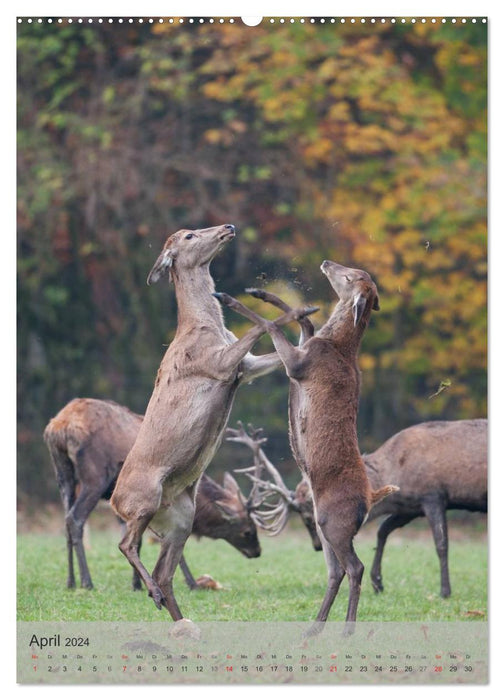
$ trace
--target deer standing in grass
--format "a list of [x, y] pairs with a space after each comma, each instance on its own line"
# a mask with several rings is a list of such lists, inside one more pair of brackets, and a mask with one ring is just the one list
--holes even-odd
[[[83, 546], [83, 529], [88, 517], [101, 499], [108, 500], [112, 493], [120, 470], [137, 436], [143, 417], [114, 402], [90, 398], [76, 398], [64, 406], [45, 428], [44, 438], [51, 457], [65, 513], [68, 568], [67, 588], [75, 588], [74, 551], [77, 557], [81, 586], [90, 590], [93, 586]], [[201, 478], [196, 498], [196, 509], [191, 533], [197, 537], [206, 536], [214, 539], [223, 538], [247, 557], [257, 557], [261, 553], [256, 527], [250, 513], [251, 505], [250, 499], [245, 499], [232, 475], [225, 472], [223, 488], [204, 473]], [[195, 589], [204, 585], [201, 579], [195, 581], [182, 555], [180, 566], [189, 587]], [[138, 573], [133, 569], [133, 590], [142, 589]]]
[[[368, 477], [373, 488], [377, 489], [389, 482], [394, 482], [400, 490], [375, 505], [369, 513], [367, 523], [386, 514], [378, 529], [376, 550], [370, 573], [373, 587], [376, 593], [384, 591], [381, 569], [381, 564], [387, 538], [395, 529], [403, 527], [416, 518], [425, 516], [429, 522], [440, 564], [441, 576], [441, 597], [450, 597], [451, 591], [448, 562], [448, 532], [446, 511], [454, 508], [487, 513], [487, 479], [488, 423], [486, 419], [469, 419], [453, 421], [429, 421], [409, 427], [392, 436], [380, 447], [372, 453], [362, 455]], [[230, 439], [248, 445], [254, 452], [254, 467], [238, 470], [246, 473], [254, 484], [250, 497], [258, 504], [252, 517], [261, 527], [278, 534], [286, 523], [288, 512], [298, 512], [310, 534], [314, 548], [318, 550], [322, 548], [315, 527], [314, 508], [309, 486], [304, 478], [292, 492], [259, 446], [266, 438], [256, 440], [257, 430], [245, 437], [242, 425]], [[274, 502], [273, 507], [267, 508], [262, 505]]]
[[[257, 357], [250, 354], [253, 345], [265, 333], [261, 327], [252, 328], [239, 340], [225, 327], [221, 308], [212, 295], [215, 288], [209, 267], [211, 261], [221, 248], [235, 236], [235, 227], [229, 224], [201, 230], [180, 230], [168, 238], [148, 277], [148, 284], [155, 282], [168, 272], [174, 284], [178, 310], [177, 332], [165, 354], [158, 371], [153, 392], [136, 440], [124, 463], [111, 499], [112, 508], [126, 524], [126, 532], [118, 547], [140, 576], [158, 609], [165, 606], [174, 620], [183, 619], [173, 591], [173, 576], [193, 524], [196, 492], [200, 477], [219, 447], [238, 386], [279, 367], [280, 361], [275, 353]], [[161, 539], [161, 552], [151, 576], [139, 558], [139, 546], [143, 532], [148, 527]], [[277, 322], [286, 323], [312, 311], [305, 309], [284, 314]]]
[[[331, 317], [316, 334], [302, 338], [299, 347], [293, 346], [274, 322], [267, 321], [226, 294], [219, 294], [221, 302], [247, 317], [269, 333], [290, 379], [289, 412], [290, 441], [294, 456], [312, 491], [317, 524], [328, 570], [328, 586], [316, 620], [307, 634], [316, 634], [323, 628], [344, 575], [349, 579], [349, 600], [344, 634], [351, 634], [354, 629], [364, 567], [354, 551], [353, 540], [372, 506], [398, 488], [394, 486], [384, 486], [376, 491], [372, 490], [358, 446], [356, 426], [360, 383], [357, 355], [362, 337], [370, 319], [371, 311], [379, 308], [377, 288], [368, 273], [325, 260], [321, 267], [339, 298]], [[254, 295], [285, 309], [285, 304], [275, 296], [258, 290], [248, 290]]]

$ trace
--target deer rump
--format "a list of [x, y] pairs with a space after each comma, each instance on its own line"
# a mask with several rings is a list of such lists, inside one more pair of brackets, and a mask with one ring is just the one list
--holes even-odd
[[[79, 398], [71, 401], [50, 421], [44, 432], [44, 439], [49, 450], [64, 508], [68, 553], [68, 587], [75, 588], [75, 577], [73, 565], [73, 551], [77, 556], [82, 587], [93, 588], [82, 542], [84, 524], [99, 500], [110, 498], [123, 463], [136, 439], [143, 417], [114, 402], [87, 398]], [[193, 527], [193, 535], [226, 540], [247, 557], [257, 557], [261, 552], [256, 528], [247, 509], [247, 503], [232, 475], [225, 473], [224, 488], [203, 473], [196, 498], [196, 512]], [[183, 557], [180, 564], [190, 589], [198, 586]], [[133, 589], [141, 588], [140, 579], [134, 570]]]

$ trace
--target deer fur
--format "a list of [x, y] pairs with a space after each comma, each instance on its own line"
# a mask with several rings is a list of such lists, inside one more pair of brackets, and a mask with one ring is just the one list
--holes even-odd
[[[78, 398], [68, 402], [48, 424], [44, 432], [44, 439], [49, 450], [64, 508], [67, 540], [68, 568], [67, 587], [75, 588], [73, 551], [77, 556], [81, 586], [89, 589], [93, 587], [82, 542], [83, 528], [90, 514], [100, 499], [109, 499], [121, 467], [137, 436], [143, 417], [114, 402], [88, 398]], [[226, 472], [222, 487], [207, 475], [203, 474], [196, 497], [196, 509], [192, 532], [196, 537], [223, 538], [247, 557], [258, 557], [261, 552], [255, 524], [250, 516], [248, 505], [234, 478]], [[187, 585], [192, 589], [198, 587], [183, 556], [180, 563]], [[138, 574], [133, 571], [133, 589], [142, 588]]]
[[[371, 582], [376, 593], [384, 591], [381, 564], [387, 538], [396, 529], [402, 527], [418, 517], [427, 517], [433, 536], [441, 570], [441, 597], [450, 597], [451, 591], [448, 563], [448, 531], [446, 517], [446, 510], [465, 510], [487, 513], [487, 478], [488, 424], [486, 418], [454, 421], [435, 421], [418, 424], [405, 429], [390, 438], [374, 452], [362, 455], [369, 480], [373, 488], [377, 489], [389, 482], [394, 482], [401, 489], [375, 505], [369, 513], [366, 523], [386, 515], [378, 529], [376, 550], [371, 572]], [[314, 506], [308, 483], [303, 479], [296, 487], [291, 507], [298, 512], [310, 534], [314, 548], [321, 549], [315, 526]], [[263, 490], [267, 493], [267, 484]]]
[[376, 593], [383, 591], [381, 563], [387, 537], [396, 529], [402, 527], [417, 517], [426, 516], [432, 531], [441, 571], [441, 597], [449, 597], [451, 593], [448, 563], [448, 533], [446, 517], [446, 509], [460, 509], [483, 512], [487, 512], [487, 474], [488, 424], [486, 419], [426, 422], [405, 429], [394, 435], [374, 452], [362, 455], [369, 478], [375, 489], [391, 480], [400, 487], [400, 491], [375, 506], [369, 514], [369, 520], [386, 515], [378, 530], [376, 551], [371, 570], [371, 582]]
[[318, 332], [304, 340], [299, 347], [293, 346], [274, 322], [268, 322], [227, 295], [221, 295], [221, 301], [247, 317], [269, 333], [290, 379], [289, 408], [290, 441], [294, 456], [312, 492], [318, 529], [328, 569], [328, 583], [326, 593], [314, 624], [307, 634], [315, 634], [322, 629], [344, 576], [348, 575], [350, 591], [344, 634], [351, 634], [354, 629], [364, 566], [354, 551], [353, 539], [373, 506], [398, 488], [390, 485], [372, 490], [358, 446], [356, 427], [360, 382], [357, 358], [360, 343], [373, 309], [379, 309], [377, 288], [367, 272], [345, 267], [332, 261], [323, 261], [321, 268], [339, 298], [331, 316]]
[[[158, 608], [165, 606], [174, 620], [183, 619], [173, 591], [173, 575], [192, 527], [198, 482], [221, 442], [237, 388], [241, 384], [271, 371], [280, 365], [275, 353], [255, 358], [249, 351], [264, 332], [260, 327], [252, 328], [239, 340], [225, 328], [222, 311], [212, 295], [215, 289], [209, 268], [211, 260], [225, 244], [235, 236], [235, 228], [230, 224], [202, 230], [180, 230], [168, 238], [148, 277], [148, 284], [158, 281], [167, 271], [174, 285], [178, 309], [178, 323], [175, 337], [168, 348], [158, 371], [153, 392], [136, 440], [124, 463], [111, 498], [112, 508], [126, 524], [126, 533], [118, 547], [139, 574]], [[151, 576], [140, 559], [139, 546], [142, 535], [148, 526], [161, 540], [161, 552]], [[278, 322], [285, 324], [297, 316], [285, 314]]]

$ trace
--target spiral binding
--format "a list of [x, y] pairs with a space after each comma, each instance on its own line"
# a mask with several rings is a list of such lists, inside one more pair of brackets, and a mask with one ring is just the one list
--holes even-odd
[[[242, 23], [251, 26], [257, 26], [257, 22], [253, 25], [246, 22], [246, 18], [236, 17], [224, 18], [202, 17], [183, 17], [159, 18], [129, 17], [125, 18], [119, 17], [90, 17], [86, 18], [78, 17], [53, 18], [49, 17], [38, 18], [18, 17], [16, 23], [41, 24], [85, 24], [89, 25], [116, 24], [145, 24], [149, 25], [166, 23], [171, 24], [229, 24]], [[445, 24], [449, 23], [460, 25], [482, 23], [487, 23], [487, 17], [473, 17], [469, 18], [453, 17], [446, 18], [432, 17], [413, 17], [407, 18], [385, 17], [343, 17], [339, 18], [323, 17], [298, 17], [294, 18], [286, 17], [266, 17], [258, 24], [293, 24], [297, 23], [304, 24], [387, 24]]]

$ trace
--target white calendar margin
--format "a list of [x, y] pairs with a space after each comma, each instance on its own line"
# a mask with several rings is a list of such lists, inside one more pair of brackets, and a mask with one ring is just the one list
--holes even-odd
[[[427, 694], [435, 700], [439, 697], [448, 700], [456, 692], [458, 700], [476, 692], [502, 697], [504, 677], [500, 655], [503, 648], [501, 634], [504, 604], [496, 581], [503, 569], [499, 565], [502, 548], [492, 546], [504, 529], [502, 519], [503, 508], [499, 506], [496, 494], [503, 493], [503, 470], [499, 464], [496, 439], [504, 412], [497, 398], [503, 386], [503, 369], [498, 366], [497, 358], [504, 357], [504, 334], [499, 327], [497, 284], [503, 253], [504, 222], [502, 193], [504, 184], [496, 154], [504, 154], [504, 135], [499, 127], [504, 121], [503, 99], [498, 85], [499, 67], [504, 66], [504, 39], [499, 30], [504, 31], [504, 8], [487, 0], [448, 2], [403, 2], [360, 0], [352, 2], [283, 0], [234, 2], [230, 0], [171, 2], [125, 0], [120, 2], [90, 0], [74, 2], [21, 0], [14, 5], [0, 10], [2, 20], [1, 49], [3, 93], [9, 98], [2, 115], [2, 199], [4, 203], [4, 222], [3, 241], [9, 244], [2, 258], [0, 280], [3, 302], [4, 341], [1, 347], [2, 384], [9, 408], [1, 418], [3, 445], [9, 445], [3, 469], [8, 471], [9, 498], [1, 513], [9, 575], [2, 588], [2, 664], [4, 671], [1, 687], [24, 697], [35, 694], [44, 700], [62, 695], [88, 699], [90, 692], [98, 694], [99, 700], [107, 694], [121, 692], [121, 700], [135, 698], [147, 686], [151, 697], [187, 698], [188, 692], [204, 693], [205, 699], [234, 700], [239, 693], [240, 700], [257, 699], [258, 686], [189, 686], [185, 685], [85, 686], [16, 686], [16, 675], [15, 524], [16, 481], [15, 476], [15, 369], [16, 365], [15, 282], [15, 201], [16, 144], [15, 133], [15, 68], [16, 16], [168, 16], [236, 17], [243, 16], [297, 17], [302, 16], [376, 17], [471, 16], [489, 17], [489, 124], [491, 131], [489, 155], [489, 229], [490, 297], [489, 370], [491, 381], [489, 393], [490, 439], [490, 557], [489, 578], [490, 600], [490, 684], [486, 686], [440, 686], [372, 686], [373, 699], [393, 698], [406, 691], [412, 697]], [[342, 693], [351, 698], [363, 692], [363, 686], [276, 686], [260, 686], [261, 697], [278, 697], [288, 693], [290, 700], [305, 699], [312, 688], [317, 694], [317, 700]]]

